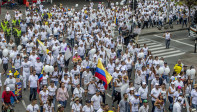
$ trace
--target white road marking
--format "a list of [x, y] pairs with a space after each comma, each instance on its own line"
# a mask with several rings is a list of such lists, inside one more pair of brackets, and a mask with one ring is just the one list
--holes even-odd
[[146, 43], [147, 46], [150, 46], [158, 44], [156, 43], [152, 42], [150, 43]]
[[168, 52], [166, 51], [176, 50], [173, 48], [169, 48], [171, 49], [166, 49], [155, 51], [150, 52], [153, 54], [154, 54], [162, 52]]
[[180, 39], [176, 39], [179, 40], [181, 40], [190, 39], [192, 38], [184, 38]]
[[167, 58], [177, 56], [185, 54], [185, 52], [180, 52], [182, 53], [178, 53], [171, 55], [163, 56], [163, 58]]
[[166, 48], [162, 46], [160, 47], [150, 49], [150, 51], [154, 51], [160, 49], [164, 49]]
[[[181, 42], [177, 40], [171, 39], [171, 41], [172, 41], [182, 44], [192, 47], [193, 47], [195, 46], [187, 43]], [[155, 36], [161, 38], [165, 39], [161, 36], [155, 35], [154, 35]]]
[[151, 44], [151, 41], [147, 40], [143, 40], [145, 41], [139, 42], [137, 43], [140, 44], [149, 43], [150, 42]]
[[157, 45], [153, 45], [149, 46], [150, 49], [155, 47], [162, 46], [161, 44], [155, 44]]
[[26, 105], [23, 99], [22, 102], [22, 103], [26, 110]]
[[113, 97], [111, 95], [107, 93], [107, 97], [108, 95], [111, 99]]
[[180, 50], [177, 50], [173, 51], [167, 52], [155, 54], [153, 54], [157, 56], [161, 56], [168, 55], [173, 53], [182, 52]]

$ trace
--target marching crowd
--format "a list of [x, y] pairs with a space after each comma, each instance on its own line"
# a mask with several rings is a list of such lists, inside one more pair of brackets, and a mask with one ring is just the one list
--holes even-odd
[[[73, 8], [63, 7], [61, 3], [59, 6], [55, 5], [50, 8], [46, 8], [41, 4], [34, 4], [27, 8], [24, 15], [20, 10], [15, 10], [13, 18], [8, 11], [1, 23], [0, 40], [0, 63], [3, 69], [0, 77], [7, 77], [5, 81], [0, 81], [0, 93], [3, 89], [2, 98], [2, 104], [6, 107], [18, 103], [22, 96], [22, 91], [30, 91], [29, 100], [31, 102], [26, 109], [27, 112], [64, 112], [70, 103], [71, 108], [71, 112], [110, 112], [111, 106], [113, 111], [124, 112], [147, 112], [151, 110], [154, 112], [164, 112], [168, 110], [175, 112], [179, 112], [186, 107], [186, 99], [190, 106], [197, 109], [197, 85], [195, 85], [195, 70], [193, 66], [189, 67], [178, 60], [173, 69], [170, 69], [164, 58], [152, 55], [145, 43], [142, 47], [135, 41], [129, 41], [128, 45], [124, 46], [125, 42], [125, 36], [130, 33], [136, 28], [147, 28], [165, 24], [167, 20], [167, 2], [163, 0], [148, 1], [139, 1], [137, 9], [133, 12], [132, 8], [126, 5], [120, 7], [113, 3], [108, 8], [100, 2], [95, 10], [93, 2], [79, 10]], [[175, 5], [175, 2], [170, 3], [169, 21], [178, 24], [187, 25], [189, 11], [186, 6]], [[106, 91], [103, 85], [103, 81], [94, 76], [97, 66], [99, 58], [107, 71], [113, 77]], [[106, 103], [106, 95], [108, 91], [112, 91], [112, 106]], [[194, 15], [195, 9], [191, 9], [191, 17]], [[11, 69], [7, 66], [11, 64]], [[168, 101], [171, 105], [166, 105]], [[151, 107], [148, 102], [152, 103]], [[115, 34], [118, 30], [118, 35]]]

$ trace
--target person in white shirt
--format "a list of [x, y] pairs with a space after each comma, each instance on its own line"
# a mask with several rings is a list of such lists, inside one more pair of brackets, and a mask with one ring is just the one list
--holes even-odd
[[157, 83], [156, 82], [155, 86], [156, 87], [151, 90], [152, 102], [153, 107], [152, 108], [152, 112], [154, 112], [155, 108], [155, 106], [154, 105], [156, 100], [161, 92], [160, 87], [159, 89], [159, 84]]
[[32, 98], [33, 95], [33, 99], [35, 99], [37, 94], [37, 87], [39, 87], [39, 82], [37, 74], [36, 76], [36, 72], [37, 71], [33, 70], [33, 74], [29, 76], [29, 84], [30, 94], [29, 99], [31, 102]]
[[177, 102], [174, 103], [173, 108], [173, 112], [182, 112], [182, 108], [181, 104], [182, 98], [180, 97], [179, 96]]
[[54, 106], [52, 102], [54, 100], [48, 99], [46, 103], [45, 105], [44, 103], [43, 110], [45, 112], [56, 112], [54, 110]]
[[28, 61], [28, 59], [25, 55], [24, 60], [24, 62], [22, 62], [21, 69], [21, 74], [23, 77], [23, 85], [25, 91], [26, 89], [27, 83], [29, 79], [31, 68], [32, 70], [32, 65], [30, 61]]
[[27, 112], [40, 112], [39, 107], [37, 103], [37, 99], [33, 99], [31, 104], [28, 105], [26, 109]]
[[93, 76], [91, 70], [90, 72], [90, 68], [91, 67], [87, 66], [85, 71], [83, 72], [82, 77], [82, 84], [85, 90], [86, 88], [87, 90], [87, 84], [89, 83]]
[[47, 88], [46, 84], [44, 87], [43, 85], [43, 89], [44, 90], [40, 91], [39, 96], [40, 104], [40, 108], [41, 112], [43, 111], [43, 105], [45, 105], [46, 104], [48, 99], [49, 93], [47, 89]]
[[197, 86], [195, 85], [194, 84], [194, 88], [191, 92], [191, 97], [190, 106], [191, 106], [196, 109], [197, 109]]
[[101, 91], [97, 90], [95, 95], [93, 97], [92, 95], [91, 101], [93, 105], [94, 111], [98, 111], [101, 106], [102, 101], [102, 97], [100, 96], [100, 92]]
[[80, 100], [77, 96], [74, 100], [75, 103], [73, 105], [72, 103], [71, 112], [81, 112], [82, 110], [82, 106], [80, 102]]
[[82, 112], [94, 112], [94, 109], [92, 105], [91, 106], [91, 101], [90, 100], [86, 100], [86, 105], [82, 108]]
[[35, 62], [33, 67], [34, 69], [35, 71], [36, 69], [36, 75], [39, 77], [43, 69], [43, 64], [44, 63], [40, 62], [40, 57], [38, 57], [36, 58], [36, 62]]
[[5, 20], [6, 18], [8, 22], [9, 20], [10, 22], [11, 16], [7, 10], [7, 12], [5, 16]]
[[138, 112], [149, 112], [149, 108], [148, 101], [146, 100], [143, 101], [143, 106], [140, 107]]
[[130, 102], [131, 106], [129, 107], [131, 107], [131, 111], [134, 112], [138, 111], [139, 110], [140, 102], [138, 93], [137, 92], [133, 95], [135, 96], [131, 99], [133, 100], [129, 100], [132, 102]]
[[169, 49], [170, 43], [170, 42], [172, 35], [167, 31], [163, 36], [165, 39], [166, 44], [165, 42], [166, 45], [166, 49]]
[[139, 88], [138, 93], [140, 96], [139, 95], [140, 101], [140, 105], [142, 106], [143, 101], [147, 99], [148, 99], [148, 87], [147, 87], [145, 82], [142, 82], [142, 86]]

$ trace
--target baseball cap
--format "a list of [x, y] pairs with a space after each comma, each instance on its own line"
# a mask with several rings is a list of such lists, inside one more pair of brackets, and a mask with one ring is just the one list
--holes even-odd
[[10, 87], [6, 87], [6, 91], [10, 91]]
[[41, 58], [38, 57], [35, 59], [39, 60]]
[[178, 86], [178, 89], [181, 89], [181, 86]]
[[62, 104], [58, 104], [57, 107], [60, 108], [64, 106]]
[[146, 82], [142, 82], [143, 85], [146, 85]]
[[174, 82], [171, 82], [171, 84], [174, 84]]
[[180, 97], [178, 97], [178, 101], [182, 101], [182, 98]]
[[136, 96], [140, 96], [139, 95], [136, 91], [134, 95]]
[[145, 100], [144, 99], [143, 103], [147, 103], [149, 101]]
[[157, 85], [159, 86], [159, 83], [154, 84]]

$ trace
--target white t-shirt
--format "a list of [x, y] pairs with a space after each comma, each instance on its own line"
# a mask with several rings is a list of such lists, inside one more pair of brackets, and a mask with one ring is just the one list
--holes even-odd
[[54, 106], [52, 102], [50, 107], [48, 104], [44, 104], [43, 108], [45, 109], [45, 112], [52, 112], [52, 110], [54, 107]]
[[30, 104], [29, 104], [26, 109], [27, 111], [32, 112], [37, 112], [39, 110], [39, 106], [37, 104], [33, 106]]
[[76, 97], [82, 98], [82, 96], [83, 92], [84, 94], [84, 89], [80, 87], [80, 89], [76, 88], [75, 88], [73, 92], [75, 98]]
[[15, 78], [9, 79], [11, 78], [7, 78], [4, 83], [4, 85], [7, 85], [5, 86], [10, 87], [10, 90], [13, 91], [15, 90], [16, 79]]
[[91, 104], [89, 108], [86, 104], [82, 109], [83, 112], [94, 112], [93, 106]]
[[35, 62], [34, 65], [34, 67], [36, 71], [36, 73], [39, 73], [37, 74], [41, 73], [41, 72], [43, 68], [43, 63], [41, 62], [37, 63], [39, 62]]
[[194, 88], [191, 92], [192, 102], [192, 104], [195, 104], [196, 106], [197, 102], [197, 92]]
[[23, 71], [23, 75], [24, 73], [29, 74], [30, 74], [30, 69], [31, 65], [32, 65], [30, 61], [26, 61], [28, 62], [22, 62]]
[[92, 103], [93, 101], [93, 106], [95, 110], [98, 110], [100, 107], [100, 103], [102, 102], [102, 98], [99, 94], [99, 96], [95, 95], [91, 98]]
[[50, 85], [48, 88], [48, 91], [50, 96], [54, 96], [57, 89], [58, 88], [54, 85], [53, 89]]
[[48, 91], [47, 89], [46, 92], [42, 91], [39, 93], [41, 96], [41, 98], [44, 104], [47, 102], [49, 92]]
[[43, 80], [42, 83], [43, 85], [47, 85], [47, 83], [48, 75], [44, 75], [46, 76], [43, 75]]
[[36, 88], [37, 86], [38, 76], [36, 74], [35, 76], [31, 75], [29, 76], [30, 86], [32, 88]]
[[75, 102], [72, 106], [72, 108], [74, 111], [75, 112], [80, 112], [81, 109], [80, 109], [82, 105], [80, 104], [77, 105]]
[[148, 89], [148, 87], [145, 88], [145, 89], [141, 87], [140, 87], [138, 91], [138, 93], [141, 97], [143, 99], [147, 99]]
[[[158, 89], [158, 90], [155, 88], [154, 87], [151, 91], [151, 96], [153, 93], [153, 96], [158, 97], [161, 91], [161, 89]], [[156, 101], [156, 99], [152, 97], [152, 101]]]
[[139, 98], [135, 99], [137, 98], [132, 98], [131, 102], [132, 106], [132, 112], [140, 110], [138, 108], [140, 102]]

